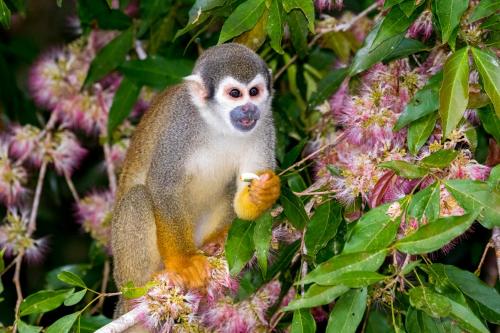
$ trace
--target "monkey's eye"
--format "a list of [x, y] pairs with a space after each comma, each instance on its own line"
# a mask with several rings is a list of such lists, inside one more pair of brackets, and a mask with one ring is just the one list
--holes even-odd
[[241, 96], [241, 92], [237, 89], [232, 89], [229, 93], [230, 96], [234, 98], [237, 98]]
[[254, 96], [258, 95], [259, 91], [258, 88], [254, 87], [252, 88], [251, 88], [249, 92], [250, 96]]

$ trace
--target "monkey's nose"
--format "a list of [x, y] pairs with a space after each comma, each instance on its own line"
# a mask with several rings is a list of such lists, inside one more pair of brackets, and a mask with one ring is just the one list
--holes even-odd
[[243, 112], [254, 111], [255, 109], [255, 105], [252, 103], [248, 103], [244, 104], [241, 108]]

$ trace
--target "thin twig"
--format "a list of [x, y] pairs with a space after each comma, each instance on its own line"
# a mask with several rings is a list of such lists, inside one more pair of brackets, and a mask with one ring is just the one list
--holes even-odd
[[482, 267], [489, 249], [495, 247], [493, 246], [493, 242], [491, 239], [486, 245], [483, 251], [483, 253], [481, 257], [481, 259], [477, 268], [474, 273], [477, 276], [479, 276], [481, 272]]
[[14, 266], [16, 261], [14, 260], [12, 260], [4, 269], [4, 270], [0, 272], [0, 276], [2, 276], [4, 274]]
[[328, 190], [330, 191], [325, 191], [307, 192], [292, 192], [297, 196], [306, 196], [321, 195], [336, 194], [337, 192], [338, 191]]
[[[103, 277], [101, 285], [101, 294], [102, 294], [106, 295], [106, 291], [109, 280], [110, 272], [110, 262], [109, 260], [105, 260], [103, 270]], [[105, 299], [104, 297], [101, 297], [96, 305], [90, 311], [91, 314], [93, 314], [99, 310], [103, 306]]]
[[492, 236], [492, 240], [494, 244], [495, 250], [496, 259], [497, 263], [497, 267], [498, 277], [500, 277], [500, 227], [494, 227], [493, 229]]
[[22, 261], [24, 254], [24, 252], [20, 252], [17, 256], [15, 260], [15, 270], [13, 278], [13, 282], [15, 286], [17, 297], [15, 309], [15, 320], [14, 322], [12, 331], [13, 333], [17, 332], [17, 322], [19, 318], [19, 311], [23, 298], [21, 286], [20, 281], [20, 272]]
[[368, 15], [371, 11], [375, 10], [378, 6], [376, 2], [374, 2], [374, 3], [361, 12], [350, 20], [351, 21], [336, 26], [334, 31], [345, 31], [349, 30], [352, 26], [362, 18]]
[[290, 170], [302, 164], [313, 157], [325, 150], [326, 148], [334, 146], [341, 142], [345, 137], [347, 133], [342, 133], [342, 134], [336, 137], [333, 141], [333, 142], [327, 144], [321, 147], [301, 160], [295, 163], [289, 167], [279, 173], [279, 176], [281, 176]]
[[80, 198], [72, 180], [70, 176], [66, 171], [64, 174], [66, 182], [71, 193], [75, 202], [79, 202], [80, 200]]
[[36, 221], [37, 213], [40, 201], [41, 194], [44, 180], [47, 168], [48, 160], [44, 159], [41, 166], [36, 187], [35, 194], [32, 206], [27, 233], [30, 237], [36, 229]]

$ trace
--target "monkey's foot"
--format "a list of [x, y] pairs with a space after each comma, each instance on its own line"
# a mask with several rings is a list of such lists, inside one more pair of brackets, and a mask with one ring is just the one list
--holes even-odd
[[172, 257], [165, 261], [165, 271], [169, 274], [176, 284], [182, 285], [190, 289], [196, 289], [204, 287], [206, 284], [210, 273], [208, 261], [206, 256], [197, 254], [189, 257]]

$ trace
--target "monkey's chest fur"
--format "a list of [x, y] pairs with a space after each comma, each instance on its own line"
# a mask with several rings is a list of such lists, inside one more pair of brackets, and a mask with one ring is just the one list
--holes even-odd
[[186, 188], [190, 201], [190, 209], [193, 219], [194, 240], [197, 246], [201, 245], [210, 235], [215, 230], [219, 230], [230, 223], [235, 217], [232, 203], [236, 190], [236, 180], [253, 150], [251, 142], [232, 137], [213, 138], [192, 153], [188, 159], [185, 172], [189, 180]]

